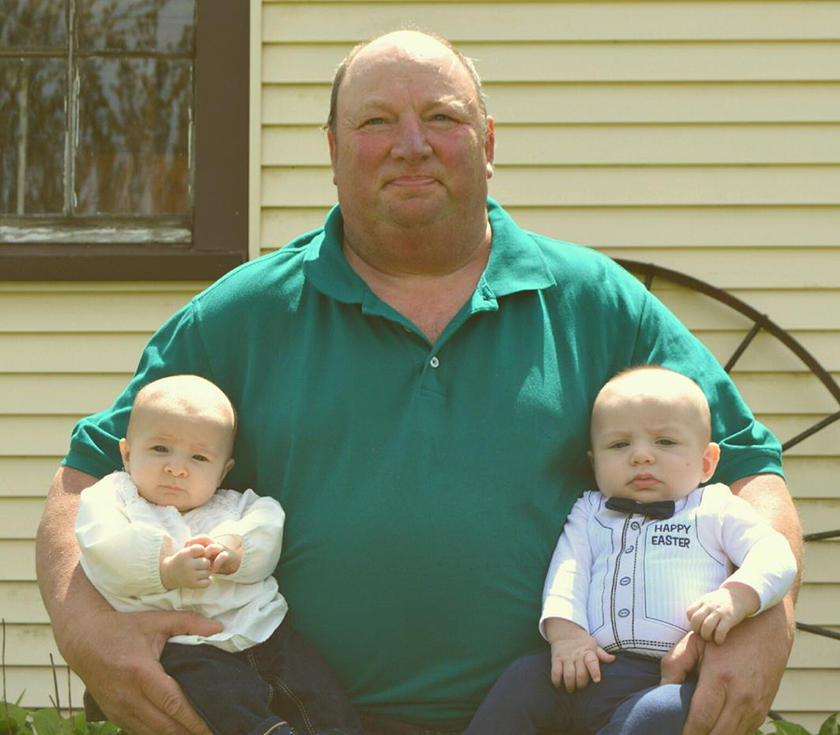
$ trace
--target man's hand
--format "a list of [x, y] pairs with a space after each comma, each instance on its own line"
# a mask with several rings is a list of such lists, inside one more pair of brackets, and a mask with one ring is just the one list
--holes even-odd
[[207, 725], [192, 709], [175, 681], [165, 673], [159, 663], [159, 655], [167, 639], [176, 634], [213, 635], [223, 627], [193, 613], [169, 612], [119, 613], [112, 609], [91, 584], [78, 564], [78, 549], [73, 528], [81, 490], [95, 483], [96, 477], [61, 466], [50, 489], [38, 531], [36, 547], [37, 576], [42, 596], [52, 621], [56, 641], [65, 660], [85, 682], [94, 698], [110, 719], [134, 735], [211, 735]]
[[167, 675], [159, 663], [159, 656], [167, 639], [173, 635], [186, 634], [213, 635], [222, 626], [192, 613], [170, 612], [121, 613], [113, 611], [100, 611], [78, 622], [75, 639], [62, 647], [62, 652], [70, 666], [84, 681], [90, 694], [110, 719], [134, 735], [211, 735], [207, 725], [191, 708], [176, 681]]
[[700, 635], [705, 640], [723, 644], [730, 630], [748, 616], [756, 612], [760, 606], [760, 598], [753, 588], [738, 582], [728, 582], [718, 589], [702, 596], [686, 610], [692, 631]]
[[764, 721], [781, 680], [793, 640], [792, 626], [788, 624], [784, 607], [790, 604], [788, 599], [756, 617], [746, 620], [732, 630], [724, 645], [707, 644], [703, 653], [698, 682], [691, 704], [683, 735], [752, 735]]
[[608, 663], [615, 660], [615, 656], [606, 652], [584, 629], [571, 621], [560, 618], [548, 618], [546, 622], [546, 633], [551, 646], [551, 680], [555, 687], [563, 686], [568, 693], [585, 687], [590, 681], [597, 682], [601, 681], [600, 662]]
[[[723, 645], [706, 644], [701, 657], [698, 682], [682, 735], [752, 735], [763, 721], [779, 686], [792, 645], [795, 626], [793, 604], [798, 586], [798, 580], [789, 594], [781, 603], [757, 616], [744, 621], [731, 631]], [[801, 558], [802, 541], [799, 520], [783, 479], [772, 473], [742, 478], [731, 485], [732, 492], [746, 500], [768, 521], [787, 538], [798, 562]], [[692, 659], [696, 659], [698, 650], [678, 644], [662, 661], [663, 681], [667, 672], [670, 681], [680, 681], [677, 672], [683, 675], [693, 667]]]
[[697, 634], [691, 631], [675, 644], [669, 652], [660, 661], [661, 675], [660, 684], [682, 684], [691, 672], [698, 668], [702, 660], [706, 644]]

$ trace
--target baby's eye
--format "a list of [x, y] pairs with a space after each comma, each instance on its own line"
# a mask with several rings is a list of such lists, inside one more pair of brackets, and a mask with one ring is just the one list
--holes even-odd
[[193, 454], [193, 459], [200, 462], [206, 462], [210, 460], [205, 456], [200, 454]]
[[619, 449], [626, 448], [630, 444], [625, 441], [616, 441], [608, 445], [608, 448], [613, 449]]
[[677, 444], [674, 440], [666, 438], [662, 438], [657, 440], [657, 444], [664, 446], [673, 446]]
[[166, 447], [162, 445], [156, 445], [152, 447], [152, 451], [156, 453], [165, 453], [168, 451]]

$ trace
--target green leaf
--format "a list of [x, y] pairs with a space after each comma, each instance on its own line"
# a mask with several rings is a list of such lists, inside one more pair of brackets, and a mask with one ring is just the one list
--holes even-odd
[[776, 728], [776, 733], [780, 735], [811, 735], [811, 733], [803, 727], [797, 724], [782, 720], [774, 721], [773, 724]]
[[840, 735], [840, 723], [838, 723], [838, 713], [835, 713], [828, 718], [822, 725], [819, 731], [818, 735]]
[[[40, 709], [32, 712], [32, 718], [35, 730], [38, 735], [62, 735], [61, 719], [56, 709], [50, 708], [48, 709]], [[64, 735], [68, 735], [65, 731]]]
[[4, 735], [8, 732], [15, 733], [32, 733], [31, 728], [27, 722], [27, 718], [30, 714], [27, 710], [15, 704], [0, 702], [0, 733]]
[[88, 723], [84, 712], [79, 712], [72, 719], [64, 720], [73, 726], [68, 730], [74, 735], [87, 735], [90, 733], [95, 732]]

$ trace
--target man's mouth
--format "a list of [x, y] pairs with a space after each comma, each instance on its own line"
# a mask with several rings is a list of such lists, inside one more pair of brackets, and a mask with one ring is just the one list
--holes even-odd
[[436, 183], [436, 179], [432, 176], [422, 175], [404, 175], [393, 178], [389, 182], [391, 185], [411, 188], [416, 187], [428, 186]]

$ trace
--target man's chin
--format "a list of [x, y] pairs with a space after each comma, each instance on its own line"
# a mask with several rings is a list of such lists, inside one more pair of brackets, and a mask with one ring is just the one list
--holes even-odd
[[404, 227], [420, 227], [432, 225], [442, 220], [445, 213], [445, 209], [439, 197], [411, 197], [389, 203], [387, 207], [388, 219], [397, 225]]

